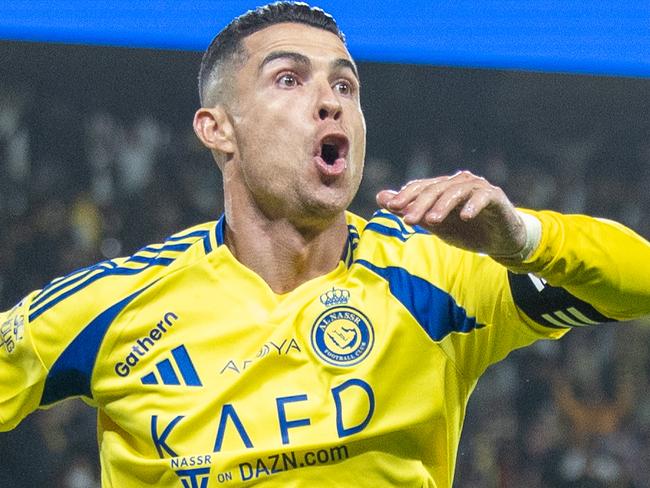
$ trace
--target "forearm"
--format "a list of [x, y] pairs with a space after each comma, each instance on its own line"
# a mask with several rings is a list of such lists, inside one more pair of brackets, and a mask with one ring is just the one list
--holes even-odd
[[620, 320], [630, 319], [650, 314], [650, 243], [629, 229], [617, 223], [580, 215], [564, 215], [548, 211], [539, 212], [525, 211], [541, 220], [542, 226], [542, 236], [538, 247], [530, 257], [521, 263], [502, 261], [510, 270], [520, 273], [533, 273], [554, 286], [561, 286], [575, 296], [587, 302], [604, 315]]

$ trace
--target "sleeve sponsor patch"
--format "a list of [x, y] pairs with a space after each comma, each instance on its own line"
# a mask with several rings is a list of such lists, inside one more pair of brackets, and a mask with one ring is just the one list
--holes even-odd
[[0, 351], [4, 350], [9, 354], [13, 353], [17, 344], [24, 338], [24, 329], [25, 319], [22, 310], [22, 302], [17, 305], [2, 319], [0, 327]]

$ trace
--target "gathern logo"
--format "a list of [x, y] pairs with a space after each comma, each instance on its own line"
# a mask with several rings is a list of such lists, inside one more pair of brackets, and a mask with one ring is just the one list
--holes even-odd
[[117, 362], [114, 367], [116, 374], [122, 377], [127, 377], [133, 368], [138, 364], [140, 360], [150, 352], [152, 348], [156, 346], [158, 341], [161, 340], [179, 318], [174, 312], [167, 312], [154, 328], [152, 328], [147, 335], [136, 340], [131, 348], [131, 352], [125, 357], [123, 361]]
[[347, 367], [357, 364], [367, 357], [374, 345], [374, 330], [368, 318], [361, 312], [349, 306], [338, 306], [329, 309], [321, 314], [313, 324], [311, 334], [311, 341], [313, 349], [320, 358], [327, 363], [337, 366]]
[[339, 305], [343, 305], [347, 304], [350, 298], [350, 293], [348, 290], [335, 288], [333, 287], [332, 289], [327, 291], [320, 296], [320, 300], [322, 304], [328, 307]]

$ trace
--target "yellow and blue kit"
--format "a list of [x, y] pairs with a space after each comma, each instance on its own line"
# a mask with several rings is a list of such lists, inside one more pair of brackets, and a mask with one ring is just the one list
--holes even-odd
[[348, 212], [348, 242], [337, 268], [282, 295], [275, 294], [261, 278], [238, 262], [224, 244], [224, 218], [177, 233], [162, 244], [147, 246], [130, 257], [106, 261], [55, 280], [0, 316], [0, 428], [9, 430], [31, 412], [70, 397], [80, 397], [98, 408], [98, 435], [104, 487], [214, 488], [218, 486], [313, 487], [450, 487], [468, 396], [485, 369], [515, 349], [544, 338], [559, 338], [572, 327], [633, 318], [650, 313], [650, 244], [620, 224], [582, 216], [565, 216], [550, 212], [530, 212], [542, 222], [542, 241], [528, 261], [507, 268], [487, 256], [460, 250], [382, 210], [368, 222]]

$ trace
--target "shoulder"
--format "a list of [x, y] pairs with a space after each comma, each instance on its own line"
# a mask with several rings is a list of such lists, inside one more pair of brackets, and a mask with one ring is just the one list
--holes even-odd
[[41, 405], [48, 405], [67, 397], [80, 395], [92, 398], [91, 387], [91, 375], [101, 346], [110, 330], [120, 330], [128, 311], [137, 311], [138, 297], [147, 297], [146, 292], [163, 280], [171, 279], [180, 272], [202, 262], [217, 245], [216, 236], [216, 224], [212, 222], [190, 228], [171, 236], [161, 243], [145, 246], [131, 256], [104, 261], [54, 280], [41, 290], [30, 295], [23, 303], [25, 329], [29, 336], [31, 344], [39, 359], [48, 372], [41, 401]]
[[75, 271], [66, 276], [55, 279], [41, 290], [32, 295], [28, 308], [28, 318], [30, 322], [38, 321], [48, 315], [69, 312], [79, 321], [84, 322], [84, 316], [95, 313], [125, 299], [168, 275], [177, 271], [202, 259], [216, 247], [215, 221], [195, 226], [168, 237], [164, 242], [145, 246], [130, 256], [108, 260]]
[[374, 213], [368, 221], [360, 221], [358, 229], [360, 237], [359, 248], [357, 259], [366, 260], [381, 266], [400, 266], [410, 268], [422, 268], [425, 264], [428, 268], [434, 261], [437, 267], [450, 259], [460, 259], [462, 251], [449, 245], [422, 227], [408, 225], [399, 217], [385, 210], [381, 209]]
[[406, 299], [416, 298], [423, 302], [432, 302], [434, 296], [441, 296], [447, 301], [447, 295], [453, 296], [455, 302], [466, 302], [468, 293], [478, 289], [487, 280], [502, 282], [505, 278], [505, 269], [486, 255], [474, 253], [452, 246], [422, 227], [406, 225], [402, 219], [384, 210], [379, 210], [370, 219], [361, 232], [354, 260], [356, 265], [369, 271], [387, 281], [392, 289]]

